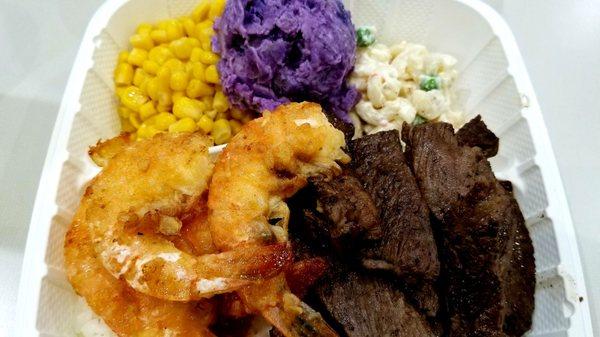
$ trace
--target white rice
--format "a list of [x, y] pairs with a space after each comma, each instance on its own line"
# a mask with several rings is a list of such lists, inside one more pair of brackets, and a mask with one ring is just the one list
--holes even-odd
[[[77, 315], [74, 324], [75, 337], [118, 337], [104, 322], [100, 317], [95, 314], [87, 304], [83, 298], [80, 298], [76, 309], [80, 314]], [[262, 317], [254, 320], [249, 330], [249, 334], [248, 335], [256, 337], [269, 337], [269, 332], [272, 328]]]
[[106, 325], [102, 319], [95, 314], [87, 304], [83, 298], [80, 298], [76, 310], [79, 313], [76, 317], [74, 324], [75, 337], [117, 337], [117, 335]]

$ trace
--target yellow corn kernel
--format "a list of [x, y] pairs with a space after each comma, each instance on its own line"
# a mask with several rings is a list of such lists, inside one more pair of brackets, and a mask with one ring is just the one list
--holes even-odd
[[206, 134], [210, 133], [213, 127], [214, 122], [213, 121], [209, 116], [205, 115], [204, 115], [198, 120], [197, 125], [199, 128], [201, 130]]
[[157, 104], [157, 111], [160, 113], [171, 113], [172, 111], [172, 106], [170, 105], [161, 105], [159, 101], [159, 104]]
[[133, 112], [132, 112], [128, 118], [132, 126], [137, 129], [140, 127], [141, 123], [141, 121], [137, 113]]
[[182, 91], [186, 90], [188, 84], [189, 78], [188, 74], [184, 71], [178, 70], [172, 72], [170, 80], [170, 88], [175, 91]]
[[213, 21], [209, 20], [207, 20], [197, 24], [194, 31], [194, 35], [200, 42], [205, 41], [210, 41], [211, 37], [215, 34], [213, 27]]
[[182, 70], [185, 70], [185, 67], [183, 62], [176, 58], [174, 58], [167, 60], [163, 65], [163, 66], [168, 68], [171, 69], [171, 72]]
[[130, 109], [124, 106], [119, 106], [117, 110], [119, 115], [120, 116], [126, 119], [129, 118], [130, 114], [134, 112]]
[[154, 61], [160, 65], [162, 65], [170, 59], [174, 58], [173, 54], [169, 48], [165, 46], [159, 46], [154, 48], [149, 52], [148, 57], [149, 59]]
[[158, 105], [163, 106], [171, 106], [173, 105], [172, 96], [170, 90], [159, 90], [157, 96], [158, 94]]
[[227, 111], [223, 111], [221, 112], [217, 111], [217, 113], [214, 120], [225, 119], [229, 120], [230, 118], [230, 116]]
[[197, 79], [191, 79], [186, 89], [186, 95], [191, 98], [197, 98], [205, 95], [210, 92], [210, 87], [206, 84], [202, 82]]
[[156, 114], [157, 114], [157, 111], [152, 101], [149, 101], [142, 105], [140, 108], [139, 114], [142, 121], [143, 120], [144, 121]]
[[221, 16], [225, 7], [226, 1], [224, 0], [213, 0], [211, 4], [211, 6], [208, 15], [209, 18], [214, 20], [217, 17]]
[[189, 40], [191, 44], [194, 48], [199, 47], [200, 47], [200, 42], [197, 38], [193, 37], [189, 37]]
[[163, 66], [159, 68], [156, 78], [158, 79], [159, 84], [159, 88], [164, 89], [170, 88], [170, 84], [171, 74], [172, 73], [170, 68], [164, 65]]
[[192, 70], [193, 66], [193, 62], [185, 62], [184, 65], [184, 69], [187, 74], [191, 76], [189, 77], [193, 77]]
[[192, 73], [193, 77], [203, 82], [205, 81], [205, 76], [206, 66], [203, 64], [199, 62], [192, 62]]
[[146, 93], [151, 99], [155, 101], [158, 100], [159, 82], [158, 78], [151, 78], [147, 81], [146, 88]]
[[200, 62], [201, 62], [207, 65], [213, 65], [217, 64], [219, 60], [219, 56], [216, 54], [210, 51], [206, 50], [202, 50], [199, 57], [200, 57]]
[[148, 99], [146, 95], [138, 88], [134, 86], [128, 86], [123, 92], [120, 98], [123, 105], [132, 110], [138, 113], [140, 108], [144, 103], [146, 103]]
[[198, 32], [198, 30], [209, 27], [212, 27], [214, 23], [214, 21], [212, 20], [206, 19], [199, 22], [198, 22], [195, 28], [196, 32]]
[[143, 82], [149, 77], [147, 73], [141, 68], [137, 68], [135, 71], [133, 79], [133, 84], [136, 86], [141, 88]]
[[211, 83], [217, 84], [221, 82], [220, 81], [218, 71], [215, 65], [209, 65], [206, 69], [205, 74], [205, 78], [206, 82]]
[[114, 80], [116, 85], [130, 85], [132, 82], [134, 73], [133, 68], [130, 64], [126, 63], [121, 63], [117, 65], [117, 66], [114, 73]]
[[120, 99], [120, 98], [123, 94], [125, 91], [127, 87], [123, 86], [119, 86], [115, 88], [115, 92], [117, 97]]
[[177, 91], [172, 93], [172, 100], [174, 104], [180, 99], [184, 97], [186, 97], [184, 92], [181, 91]]
[[[207, 110], [212, 110], [213, 108], [213, 98], [212, 93], [211, 95], [202, 97], [202, 100], [205, 104], [207, 108]], [[210, 88], [214, 90], [213, 86], [212, 88], [211, 86]], [[214, 115], [212, 117], [214, 120]], [[215, 113], [216, 115], [216, 112]]]
[[121, 51], [118, 56], [118, 62], [121, 63], [127, 62], [129, 54], [129, 52], [127, 51]]
[[218, 112], [224, 112], [229, 108], [229, 104], [227, 99], [225, 95], [224, 95], [222, 91], [218, 90], [214, 95], [212, 108]]
[[225, 119], [219, 119], [214, 122], [213, 128], [211, 133], [214, 139], [216, 145], [224, 144], [229, 141], [232, 135], [232, 131], [229, 122]]
[[134, 48], [138, 48], [146, 50], [151, 50], [154, 46], [154, 44], [152, 39], [149, 34], [136, 34], [132, 36], [131, 36], [129, 40], [131, 44]]
[[239, 120], [241, 121], [244, 116], [244, 112], [241, 110], [237, 108], [232, 108], [231, 110], [230, 108], [230, 113], [231, 117], [237, 120]]
[[189, 40], [189, 38], [184, 37], [179, 39], [175, 40], [170, 43], [170, 48], [174, 55], [178, 58], [182, 60], [186, 60], [189, 59], [191, 53], [193, 48], [191, 40]]
[[181, 20], [182, 24], [182, 25], [187, 36], [193, 36], [195, 29], [195, 25], [194, 20], [190, 17], [186, 17]]
[[147, 84], [149, 83], [150, 77], [151, 76], [146, 76], [148, 77], [145, 77], [139, 86], [140, 90], [147, 96], [149, 96], [147, 90]]
[[169, 126], [169, 132], [173, 133], [182, 132], [193, 132], [197, 130], [197, 126], [195, 121], [191, 118], [185, 117], [187, 118], [183, 118]]
[[147, 125], [148, 124], [142, 123], [138, 129], [137, 133], [138, 139], [142, 139], [151, 138], [155, 135], [160, 132], [160, 131], [151, 126]]
[[207, 40], [209, 41], [202, 41], [201, 44], [201, 48], [204, 50], [209, 50], [210, 52], [211, 48], [211, 41]]
[[162, 112], [157, 115], [153, 116], [153, 117], [146, 121], [146, 123], [161, 131], [165, 131], [168, 130], [169, 126], [177, 121], [177, 119], [173, 114], [165, 112]]
[[138, 48], [133, 48], [130, 53], [128, 57], [128, 63], [136, 66], [141, 67], [148, 56], [148, 52], [146, 50]]
[[138, 34], [148, 34], [152, 31], [153, 27], [152, 24], [146, 23], [142, 23], [137, 27], [136, 32]]
[[160, 29], [155, 29], [150, 32], [150, 36], [154, 42], [154, 43], [159, 44], [160, 44], [168, 42], [168, 38], [166, 30]]
[[[210, 108], [212, 108], [212, 96], [214, 93], [214, 88], [211, 86], [197, 79], [190, 80], [190, 82], [186, 91], [189, 97], [197, 98], [201, 97], [207, 107], [210, 105]], [[211, 101], [205, 101], [206, 96], [211, 97]]]
[[133, 132], [136, 130], [134, 126], [131, 123], [128, 118], [124, 118], [122, 117], [120, 118], [121, 126], [121, 130], [124, 132]]
[[213, 120], [215, 120], [217, 115], [217, 112], [214, 110], [207, 110], [204, 114]]
[[156, 26], [158, 29], [162, 29], [165, 30], [169, 23], [167, 22], [170, 20], [163, 20], [159, 22], [156, 25]]
[[232, 134], [234, 135], [238, 133], [242, 128], [242, 124], [237, 120], [233, 119], [228, 121], [230, 125], [232, 130]]
[[191, 53], [190, 56], [189, 60], [192, 62], [199, 62], [200, 60], [200, 56], [201, 48], [197, 47], [196, 47], [194, 48], [193, 48]]
[[146, 73], [154, 75], [157, 73], [160, 67], [160, 65], [156, 62], [152, 60], [145, 60], [143, 64], [143, 69]]
[[182, 97], [174, 103], [173, 108], [173, 113], [176, 117], [180, 118], [184, 118], [188, 117], [198, 121], [202, 115], [202, 113], [207, 107], [200, 101], [199, 101], [185, 97]]
[[204, 20], [207, 16], [209, 12], [211, 6], [210, 4], [210, 0], [201, 0], [201, 1], [193, 11], [192, 14], [192, 19], [197, 22]]
[[168, 40], [171, 41], [178, 39], [182, 37], [183, 37], [183, 28], [181, 24], [178, 20], [173, 19], [171, 20], [167, 20], [166, 26], [165, 28], [167, 35]]

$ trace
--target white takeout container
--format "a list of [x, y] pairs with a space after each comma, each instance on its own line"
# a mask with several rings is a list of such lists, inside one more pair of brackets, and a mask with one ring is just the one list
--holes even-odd
[[[537, 100], [512, 33], [501, 17], [485, 4], [475, 0], [347, 0], [346, 4], [356, 25], [375, 25], [378, 29], [378, 39], [386, 44], [403, 40], [424, 44], [431, 50], [456, 55], [460, 72], [457, 86], [468, 93], [465, 104], [468, 119], [480, 113], [488, 125], [501, 139], [499, 154], [492, 162], [496, 175], [513, 182], [516, 196], [525, 217], [535, 248], [537, 282], [533, 326], [529, 336], [592, 336], [591, 322], [577, 244], [565, 195]], [[79, 201], [84, 183], [98, 171], [87, 158], [87, 149], [99, 139], [113, 137], [119, 130], [112, 76], [118, 52], [128, 47], [128, 38], [140, 22], [149, 22], [190, 13], [196, 0], [108, 0], [95, 14], [87, 29], [65, 91], [47, 155], [31, 221], [19, 291], [15, 336], [74, 336], [74, 322], [80, 308], [77, 297], [69, 285], [63, 270], [63, 246], [64, 236]]]

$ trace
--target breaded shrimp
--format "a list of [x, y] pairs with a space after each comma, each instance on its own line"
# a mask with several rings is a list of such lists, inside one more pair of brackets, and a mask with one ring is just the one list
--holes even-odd
[[89, 157], [94, 161], [94, 163], [100, 167], [105, 167], [109, 161], [111, 159], [119, 153], [128, 147], [133, 143], [130, 134], [126, 133], [121, 133], [120, 135], [107, 140], [102, 141], [98, 141], [96, 145], [91, 147], [88, 152]]
[[349, 162], [349, 157], [342, 149], [345, 145], [344, 135], [329, 123], [318, 104], [310, 103], [291, 103], [280, 107], [271, 113], [266, 112], [262, 117], [249, 122], [242, 129], [230, 142], [218, 158], [210, 187], [208, 203], [210, 228], [215, 245], [222, 250], [229, 250], [243, 243], [263, 243], [272, 242], [276, 238], [285, 240], [285, 233], [276, 227], [269, 224], [269, 219], [282, 219], [285, 227], [289, 211], [283, 200], [291, 196], [306, 184], [308, 177], [322, 174], [327, 175], [338, 173], [340, 168], [337, 162]]
[[139, 293], [128, 286], [126, 282], [115, 278], [107, 272], [99, 260], [93, 247], [91, 234], [85, 224], [85, 206], [78, 211], [66, 236], [65, 243], [65, 261], [68, 278], [76, 292], [84, 298], [95, 313], [99, 315], [110, 328], [119, 336], [178, 336], [201, 337], [215, 336], [209, 331], [208, 326], [214, 321], [215, 313], [211, 300], [183, 303], [162, 300]]
[[[291, 255], [287, 244], [276, 244], [265, 246], [247, 244], [226, 252], [195, 256], [179, 250], [167, 237], [179, 234], [182, 225], [179, 217], [195, 205], [205, 191], [213, 170], [213, 164], [207, 150], [209, 143], [206, 137], [199, 134], [165, 134], [124, 146], [122, 151], [113, 153], [100, 174], [91, 181], [80, 204], [86, 211], [83, 220], [89, 228], [95, 249], [99, 259], [108, 272], [115, 277], [123, 279], [135, 290], [158, 298], [177, 301], [190, 301], [232, 291], [253, 281], [276, 275], [289, 262]], [[155, 232], [144, 230], [149, 227], [155, 228]]]
[[[317, 175], [332, 175], [340, 172], [339, 162], [348, 162], [350, 157], [341, 149], [345, 146], [344, 135], [330, 124], [318, 105], [313, 103], [291, 103], [248, 123], [230, 142], [218, 158], [209, 191], [208, 203], [210, 228], [214, 244], [223, 251], [228, 251], [247, 244], [267, 244], [287, 241], [287, 225], [289, 210], [284, 200], [305, 186], [309, 177]], [[306, 336], [338, 336], [319, 315], [289, 291], [284, 275], [280, 274], [275, 278], [242, 288], [237, 292], [249, 308], [260, 312], [264, 317], [287, 337]]]

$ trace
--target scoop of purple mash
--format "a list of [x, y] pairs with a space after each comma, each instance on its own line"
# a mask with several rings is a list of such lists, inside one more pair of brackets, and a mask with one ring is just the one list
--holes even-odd
[[356, 89], [346, 83], [346, 78], [353, 68], [356, 50], [355, 31], [349, 14], [339, 0], [228, 0], [224, 13], [214, 26], [216, 33], [213, 39], [213, 49], [222, 56], [218, 66], [223, 89], [232, 104], [239, 108], [256, 111], [272, 110], [281, 104], [293, 101], [311, 101], [319, 103], [328, 111], [349, 122], [348, 112], [357, 102], [360, 95]]

